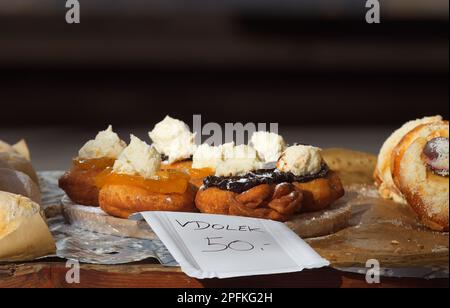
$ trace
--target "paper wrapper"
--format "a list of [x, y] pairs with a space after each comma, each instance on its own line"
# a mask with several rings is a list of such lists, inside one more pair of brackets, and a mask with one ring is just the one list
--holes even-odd
[[55, 254], [56, 250], [55, 243], [46, 223], [39, 213], [37, 213], [30, 218], [22, 219], [18, 224], [15, 230], [4, 237], [0, 239], [0, 262], [29, 261], [41, 257]]
[[0, 221], [0, 262], [21, 261], [27, 261], [46, 256], [55, 254], [56, 248], [53, 238], [43, 217], [40, 212], [41, 194], [38, 187], [39, 183], [38, 177], [31, 164], [30, 159], [30, 152], [24, 139], [14, 145], [10, 145], [0, 140], [0, 193], [3, 210], [0, 214], [7, 218]]

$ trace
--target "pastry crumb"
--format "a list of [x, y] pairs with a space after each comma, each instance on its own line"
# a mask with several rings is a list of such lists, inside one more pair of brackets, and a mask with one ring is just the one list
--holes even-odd
[[395, 254], [399, 254], [403, 251], [402, 250], [401, 248], [397, 248], [394, 252]]

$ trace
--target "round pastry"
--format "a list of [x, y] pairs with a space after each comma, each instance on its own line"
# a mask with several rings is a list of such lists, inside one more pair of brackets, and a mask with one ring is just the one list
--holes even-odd
[[70, 199], [77, 204], [91, 206], [99, 206], [99, 191], [95, 181], [96, 177], [105, 170], [112, 167], [116, 159], [122, 152], [126, 146], [125, 142], [121, 140], [117, 134], [113, 132], [112, 127], [110, 126], [104, 131], [99, 132], [95, 139], [89, 141], [80, 149], [78, 157], [74, 159], [72, 168], [59, 179], [59, 187], [64, 190]]
[[97, 186], [100, 190], [99, 195], [99, 203], [102, 210], [113, 216], [123, 218], [128, 218], [131, 214], [144, 211], [175, 211], [192, 212], [196, 211], [194, 204], [194, 200], [197, 189], [193, 185], [189, 183], [189, 177], [186, 173], [175, 170], [161, 170], [161, 157], [159, 152], [155, 148], [148, 145], [134, 136], [131, 136], [131, 141], [129, 145], [121, 154], [115, 162], [113, 167], [104, 171], [96, 177], [96, 182]]
[[378, 187], [381, 196], [386, 199], [392, 199], [397, 202], [402, 203], [406, 203], [401, 193], [395, 184], [392, 175], [391, 165], [392, 159], [392, 153], [404, 136], [418, 126], [424, 124], [442, 121], [442, 117], [438, 116], [427, 117], [409, 122], [405, 124], [388, 138], [383, 145], [380, 151], [377, 164], [374, 175], [375, 183]]
[[392, 156], [392, 166], [391, 166], [393, 181], [407, 202], [417, 214], [422, 222], [431, 229], [439, 231], [448, 231], [449, 227], [449, 126], [448, 122], [440, 121], [430, 123], [422, 124], [406, 134], [394, 150]]
[[302, 212], [311, 212], [320, 211], [326, 208], [345, 195], [345, 191], [338, 175], [329, 169], [328, 165], [324, 161], [321, 154], [321, 149], [315, 147], [302, 145], [298, 145], [287, 148], [281, 156], [277, 164], [277, 169], [289, 175], [293, 184], [302, 192], [304, 197], [302, 209]]
[[241, 216], [268, 219], [279, 221], [288, 221], [301, 207], [303, 196], [292, 184], [287, 183], [277, 184], [260, 184], [241, 193], [230, 190], [226, 190], [214, 187], [200, 189], [195, 200], [198, 209], [203, 213], [229, 215]]
[[[344, 195], [344, 190], [337, 174], [329, 170], [322, 158], [318, 148], [307, 146], [296, 146], [287, 148], [284, 152], [276, 156], [280, 158], [275, 168], [264, 169], [273, 165], [261, 162], [260, 157], [267, 157], [246, 146], [228, 148], [225, 160], [218, 163], [215, 176], [209, 176], [204, 180], [204, 184], [197, 195], [196, 204], [201, 212], [209, 213], [239, 215], [285, 221], [289, 220], [297, 213], [319, 211], [325, 209]], [[264, 147], [271, 150], [273, 147]]]
[[[345, 192], [339, 176], [333, 171], [328, 170], [324, 176], [310, 181], [300, 182], [294, 182], [294, 184], [303, 194], [304, 199], [303, 201], [302, 212], [314, 212], [323, 210], [327, 208], [336, 201], [345, 195]], [[325, 165], [323, 173], [327, 168]]]
[[85, 161], [78, 159], [73, 159], [73, 166], [70, 171], [66, 172], [59, 180], [59, 186], [68, 196], [71, 200], [77, 204], [89, 206], [99, 206], [98, 196], [99, 198], [99, 191], [95, 181], [96, 177], [106, 169], [114, 164], [114, 160], [105, 158], [106, 159], [92, 159]]
[[265, 164], [270, 164], [277, 161], [277, 168], [284, 172], [289, 173], [293, 183], [303, 194], [303, 198], [302, 212], [314, 212], [324, 210], [344, 195], [344, 189], [338, 174], [330, 170], [321, 155], [321, 150], [315, 147], [300, 145], [291, 147], [287, 147], [283, 137], [277, 134], [268, 132], [255, 132], [251, 139], [251, 143], [258, 153], [258, 156], [263, 160]]
[[242, 216], [269, 219], [280, 221], [287, 221], [301, 208], [303, 196], [293, 185], [287, 182], [285, 178], [273, 170], [260, 169], [263, 165], [258, 156], [256, 150], [246, 145], [236, 146], [232, 143], [219, 147], [211, 147], [204, 145], [199, 148], [201, 152], [196, 155], [194, 162], [197, 167], [215, 167], [215, 175], [206, 178], [196, 197], [196, 205], [199, 210], [204, 213]]
[[162, 211], [185, 212], [197, 212], [193, 205], [197, 190], [193, 185], [188, 185], [184, 192], [170, 193], [158, 193], [144, 187], [135, 186], [127, 183], [125, 184], [107, 184], [100, 190], [99, 199], [101, 209], [112, 216], [122, 218], [127, 218], [134, 213], [148, 211]]

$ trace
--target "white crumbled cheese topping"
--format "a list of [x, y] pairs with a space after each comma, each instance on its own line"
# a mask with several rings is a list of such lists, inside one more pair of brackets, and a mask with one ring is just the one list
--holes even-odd
[[195, 134], [191, 133], [189, 127], [183, 122], [179, 120], [171, 118], [169, 115], [164, 120], [156, 125], [149, 135], [153, 142], [153, 144], [160, 153], [168, 156], [168, 163], [172, 163], [178, 161], [190, 158], [193, 154], [196, 148], [195, 139]]
[[321, 149], [316, 147], [310, 146], [299, 145], [287, 148], [282, 155], [277, 164], [277, 169], [283, 172], [290, 172], [297, 176], [301, 176], [317, 174], [321, 169], [323, 161], [321, 154]]
[[79, 158], [86, 159], [93, 159], [106, 158], [117, 159], [122, 152], [127, 146], [125, 142], [121, 140], [117, 134], [113, 130], [111, 125], [106, 130], [99, 132], [94, 140], [88, 141], [79, 151]]
[[197, 169], [210, 168], [214, 170], [216, 169], [219, 163], [223, 161], [223, 146], [211, 146], [207, 144], [203, 144], [197, 148], [193, 156], [193, 163], [192, 168]]
[[220, 147], [222, 150], [223, 160], [225, 160], [231, 157], [234, 150], [236, 146], [234, 142], [230, 142], [222, 145]]
[[219, 163], [216, 169], [216, 176], [223, 176], [223, 177], [244, 175], [252, 171], [260, 169], [262, 165], [261, 161], [259, 160], [255, 149], [247, 145], [241, 145], [232, 147], [229, 145], [224, 146], [223, 161]]
[[234, 142], [230, 142], [232, 143], [228, 143], [218, 146], [211, 146], [207, 144], [203, 144], [197, 148], [193, 156], [193, 163], [192, 168], [196, 169], [209, 168], [215, 170], [219, 164], [224, 162], [227, 158], [233, 154], [235, 146]]
[[116, 161], [113, 167], [113, 172], [120, 174], [135, 175], [141, 176], [148, 179], [155, 178], [156, 172], [160, 169], [161, 163], [161, 157], [159, 152], [153, 147], [131, 134], [131, 140], [129, 145], [122, 153]]
[[265, 163], [276, 162], [280, 157], [283, 152], [286, 148], [286, 144], [282, 136], [269, 132], [261, 131], [259, 132], [255, 132], [252, 136], [251, 140], [251, 144], [257, 152], [259, 156]]
[[227, 144], [223, 146], [224, 156], [224, 160], [239, 159], [249, 159], [256, 160], [259, 158], [255, 149], [247, 145], [240, 145], [236, 146], [233, 144]]
[[232, 159], [225, 161], [221, 162], [217, 167], [215, 175], [220, 177], [224, 177], [244, 175], [252, 171], [260, 169], [261, 163], [254, 159], [242, 158], [244, 159]]
[[237, 146], [233, 143], [228, 143], [220, 146], [210, 146], [206, 144], [199, 146], [194, 154], [192, 167], [195, 169], [210, 168], [216, 171], [215, 172], [216, 176], [231, 176], [247, 174], [247, 173], [261, 168], [262, 163], [258, 158], [256, 150], [247, 145], [241, 145]]

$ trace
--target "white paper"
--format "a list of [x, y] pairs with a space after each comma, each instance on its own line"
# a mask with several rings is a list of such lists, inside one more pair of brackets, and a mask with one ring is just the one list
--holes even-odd
[[283, 223], [267, 220], [230, 216], [189, 213], [165, 212], [145, 212], [140, 213], [180, 265], [183, 271], [189, 276], [201, 279], [208, 278], [224, 278], [296, 272], [306, 269], [318, 268], [328, 266], [329, 262], [321, 257], [306, 243], [293, 232]]

